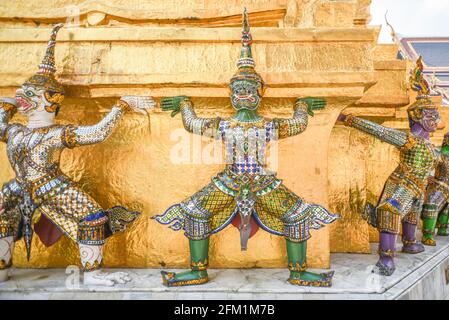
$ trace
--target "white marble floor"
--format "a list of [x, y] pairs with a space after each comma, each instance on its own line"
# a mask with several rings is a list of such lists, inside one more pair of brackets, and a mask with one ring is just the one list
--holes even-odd
[[[384, 299], [413, 298], [412, 293], [407, 293], [413, 285], [423, 280], [426, 275], [449, 261], [449, 238], [437, 237], [438, 247], [426, 247], [426, 252], [417, 255], [399, 254], [397, 258], [397, 270], [392, 277], [382, 277], [371, 272], [377, 258], [376, 250], [377, 246], [373, 245], [373, 254], [332, 254], [332, 268], [335, 272], [333, 286], [329, 288], [300, 287], [291, 285], [285, 281], [288, 276], [288, 269], [211, 269], [209, 273], [211, 281], [205, 285], [174, 288], [167, 288], [161, 284], [160, 269], [115, 269], [110, 271], [126, 271], [134, 278], [129, 284], [110, 287], [90, 287], [82, 284], [82, 276], [78, 287], [72, 285], [80, 279], [68, 270], [60, 269], [11, 269], [11, 280], [0, 284], [0, 299]], [[420, 293], [427, 290], [438, 290], [436, 297], [449, 297], [449, 289], [443, 279], [433, 279], [437, 286], [432, 283], [420, 289]]]

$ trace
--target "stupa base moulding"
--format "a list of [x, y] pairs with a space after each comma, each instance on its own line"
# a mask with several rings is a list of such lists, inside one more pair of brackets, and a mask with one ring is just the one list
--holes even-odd
[[159, 269], [127, 269], [113, 270], [127, 272], [134, 278], [130, 283], [113, 287], [85, 286], [81, 283], [78, 288], [72, 286], [74, 274], [71, 270], [59, 269], [11, 269], [11, 281], [0, 284], [0, 299], [133, 299], [162, 299], [166, 300], [171, 299], [252, 299], [256, 300], [273, 299], [315, 299], [319, 300], [336, 299], [358, 299], [383, 300], [412, 299], [416, 300], [433, 299], [449, 299], [449, 285], [445, 277], [449, 267], [449, 237], [437, 237], [437, 247], [426, 247], [426, 252], [418, 255], [399, 254], [397, 271], [390, 277], [380, 277], [370, 272], [377, 259], [376, 249], [378, 245], [372, 245], [372, 254], [332, 254], [332, 263], [335, 274], [332, 288], [313, 288], [293, 286], [287, 283], [288, 269], [211, 269], [209, 273], [211, 281], [205, 285], [188, 287], [168, 288], [161, 285]]

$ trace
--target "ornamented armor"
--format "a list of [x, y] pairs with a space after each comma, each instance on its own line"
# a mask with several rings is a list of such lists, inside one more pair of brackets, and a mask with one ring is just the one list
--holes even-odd
[[[249, 221], [251, 215], [261, 228], [273, 234], [283, 236], [292, 241], [301, 242], [310, 238], [309, 229], [318, 229], [324, 224], [332, 223], [336, 217], [320, 206], [307, 203], [283, 185], [282, 181], [276, 177], [276, 173], [266, 170], [265, 153], [267, 145], [271, 140], [281, 139], [296, 135], [304, 131], [307, 126], [307, 105], [298, 102], [293, 118], [268, 120], [263, 118], [254, 122], [241, 122], [233, 118], [225, 119], [206, 119], [196, 117], [190, 101], [184, 101], [181, 109], [185, 128], [192, 133], [208, 134], [222, 139], [225, 145], [227, 165], [224, 171], [213, 177], [210, 184], [185, 201], [169, 208], [164, 215], [156, 217], [157, 221], [164, 224], [170, 224], [172, 229], [177, 230], [184, 229], [187, 237], [194, 240], [204, 239], [228, 226], [238, 213], [243, 221]], [[247, 238], [242, 238], [242, 249], [246, 249]]]

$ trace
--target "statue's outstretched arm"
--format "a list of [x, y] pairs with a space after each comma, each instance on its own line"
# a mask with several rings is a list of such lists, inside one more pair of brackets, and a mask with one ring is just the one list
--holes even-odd
[[77, 126], [69, 125], [64, 128], [62, 132], [62, 142], [65, 147], [72, 148], [79, 146], [95, 144], [102, 142], [109, 136], [122, 117], [130, 108], [128, 104], [120, 100], [112, 109], [101, 121], [94, 125], [86, 126]]
[[187, 97], [183, 96], [164, 98], [161, 103], [163, 111], [172, 111], [171, 115], [174, 117], [177, 113], [181, 113], [184, 126], [186, 130], [192, 133], [209, 136], [215, 136], [218, 132], [219, 124], [221, 120], [219, 117], [213, 118], [201, 118], [197, 116], [193, 108], [193, 104]]
[[5, 142], [6, 142], [7, 138], [7, 133], [9, 125], [9, 122], [15, 113], [16, 111], [16, 102], [14, 99], [8, 98], [0, 98], [0, 141]]
[[350, 115], [340, 115], [338, 120], [343, 121], [346, 126], [349, 126], [371, 135], [382, 141], [390, 144], [398, 148], [403, 149], [408, 149], [414, 145], [415, 141], [413, 135], [401, 131], [396, 129], [385, 127], [381, 125], [371, 121], [365, 119]]
[[122, 97], [112, 108], [112, 109], [101, 121], [94, 125], [88, 126], [77, 126], [69, 125], [63, 128], [61, 134], [61, 138], [63, 146], [70, 148], [78, 146], [90, 145], [99, 143], [107, 139], [111, 134], [113, 130], [117, 125], [119, 121], [127, 111], [134, 110], [140, 112], [145, 112], [142, 110], [154, 107], [154, 101], [149, 97], [138, 97], [128, 96], [126, 97]]
[[326, 104], [326, 100], [319, 98], [297, 98], [295, 105], [294, 114], [292, 118], [284, 119], [278, 119], [280, 118], [273, 119], [273, 125], [276, 130], [278, 139], [280, 139], [289, 137], [297, 135], [305, 131], [307, 127], [308, 123], [308, 115], [314, 116], [313, 111], [323, 109]]

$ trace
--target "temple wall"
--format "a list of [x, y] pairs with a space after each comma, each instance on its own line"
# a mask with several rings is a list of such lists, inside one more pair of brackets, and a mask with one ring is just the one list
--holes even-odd
[[[330, 147], [329, 168], [329, 194], [330, 209], [341, 213], [341, 218], [331, 226], [331, 252], [351, 252], [370, 253], [369, 243], [377, 240], [377, 233], [375, 229], [369, 226], [361, 216], [367, 201], [376, 204], [381, 193], [385, 180], [398, 164], [399, 152], [393, 147], [357, 130], [340, 125], [336, 125], [332, 131]], [[396, 59], [397, 45], [377, 45], [374, 49], [373, 56], [377, 82], [367, 90], [362, 98], [344, 111], [350, 113], [364, 117], [384, 125], [400, 129], [408, 129], [407, 117], [400, 111], [410, 102], [406, 89], [406, 62]]]
[[[335, 124], [338, 115], [343, 109], [400, 127], [405, 125], [400, 110], [410, 102], [405, 87], [406, 63], [396, 60], [394, 46], [377, 46], [378, 27], [367, 27], [370, 0], [350, 0], [208, 1], [200, 0], [162, 1], [156, 0], [136, 1], [40, 1], [38, 7], [34, 2], [5, 0], [0, 7], [0, 96], [12, 96], [16, 88], [35, 71], [44, 51], [51, 23], [64, 22], [74, 9], [80, 15], [71, 17], [69, 25], [60, 31], [56, 51], [58, 74], [68, 93], [57, 122], [91, 124], [99, 120], [120, 95], [151, 95], [158, 101], [162, 96], [190, 95], [200, 116], [232, 115], [227, 86], [239, 54], [241, 10], [244, 4], [250, 13], [256, 68], [268, 85], [261, 109], [263, 115], [270, 118], [291, 116], [295, 97], [317, 96], [327, 98], [328, 106], [311, 119], [307, 132], [271, 147], [280, 161], [271, 163], [287, 187], [308, 201], [318, 203], [340, 213], [343, 218], [332, 226], [313, 232], [309, 245], [309, 266], [314, 267], [330, 267], [330, 252], [367, 252], [371, 231], [358, 215], [364, 199], [372, 200], [379, 194], [384, 180], [394, 166], [395, 150], [355, 131]], [[131, 229], [108, 240], [106, 247], [105, 264], [112, 267], [185, 267], [188, 260], [188, 243], [181, 232], [176, 233], [150, 219], [200, 189], [223, 167], [223, 163], [209, 163], [205, 155], [211, 152], [210, 141], [199, 142], [183, 131], [180, 117], [172, 118], [158, 108], [147, 115], [128, 114], [110, 138], [104, 144], [63, 151], [62, 170], [77, 181], [105, 207], [122, 204], [143, 212]], [[240, 253], [238, 230], [231, 226], [211, 238], [211, 267], [284, 267], [286, 257], [284, 240], [261, 231], [249, 240], [248, 252]], [[14, 257], [14, 265], [22, 267], [50, 267], [78, 263], [77, 246], [65, 239], [46, 249], [35, 236], [31, 262], [26, 262], [23, 243], [19, 242]], [[14, 177], [5, 157], [5, 146], [0, 146], [0, 182]], [[202, 157], [187, 148], [187, 158], [180, 162], [176, 154], [185, 145], [200, 146]]]

